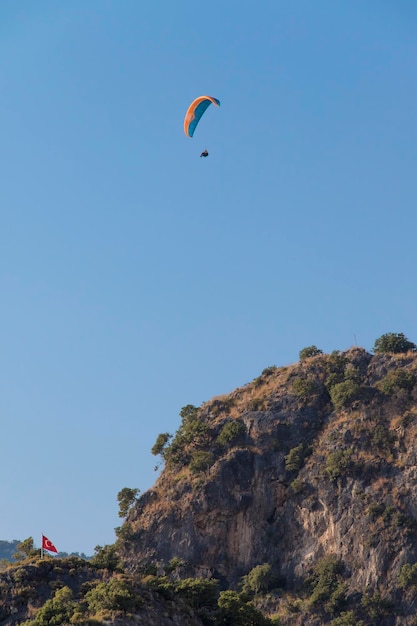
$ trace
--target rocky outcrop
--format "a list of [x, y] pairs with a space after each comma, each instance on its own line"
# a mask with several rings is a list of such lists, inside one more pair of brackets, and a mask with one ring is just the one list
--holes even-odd
[[[401, 596], [399, 582], [402, 566], [417, 561], [417, 500], [416, 477], [417, 434], [416, 385], [417, 359], [415, 355], [372, 355], [356, 348], [341, 354], [319, 355], [287, 368], [269, 368], [256, 380], [226, 397], [205, 404], [198, 410], [198, 419], [206, 425], [210, 436], [203, 441], [187, 441], [183, 447], [183, 461], [169, 461], [153, 489], [143, 497], [126, 522], [120, 550], [127, 567], [136, 572], [154, 563], [161, 573], [172, 558], [178, 557], [186, 562], [180, 575], [211, 576], [219, 579], [224, 587], [237, 587], [240, 579], [259, 564], [269, 563], [282, 589], [294, 591], [305, 582], [317, 562], [326, 555], [334, 555], [343, 562], [346, 597], [377, 591], [394, 597]], [[246, 436], [225, 446], [218, 446], [218, 437], [224, 424], [231, 420], [241, 421], [246, 427]], [[190, 461], [199, 449], [211, 453], [212, 462], [205, 471], [193, 472]]]

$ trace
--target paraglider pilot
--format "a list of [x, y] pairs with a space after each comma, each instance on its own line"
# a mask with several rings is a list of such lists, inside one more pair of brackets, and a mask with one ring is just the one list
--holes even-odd
[[200, 157], [207, 157], [209, 154], [208, 150], [206, 148], [200, 155]]

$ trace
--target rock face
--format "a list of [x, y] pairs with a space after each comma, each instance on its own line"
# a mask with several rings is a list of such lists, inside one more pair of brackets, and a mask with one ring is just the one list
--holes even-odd
[[[155, 565], [161, 572], [174, 557], [184, 561], [178, 575], [216, 577], [226, 587], [236, 587], [240, 579], [259, 564], [269, 563], [281, 588], [294, 591], [302, 585], [320, 559], [331, 554], [342, 563], [346, 598], [352, 598], [379, 591], [398, 603], [401, 617], [382, 617], [378, 623], [404, 624], [413, 610], [406, 599], [408, 592], [400, 578], [403, 565], [417, 562], [417, 385], [417, 357], [414, 352], [403, 355], [371, 355], [361, 349], [355, 348], [342, 353], [314, 356], [287, 368], [268, 368], [254, 381], [226, 396], [212, 400], [184, 418], [176, 437], [163, 451], [166, 465], [154, 488], [142, 496], [125, 523], [119, 540], [120, 552], [128, 568], [135, 573]], [[233, 430], [232, 423], [245, 426]]]

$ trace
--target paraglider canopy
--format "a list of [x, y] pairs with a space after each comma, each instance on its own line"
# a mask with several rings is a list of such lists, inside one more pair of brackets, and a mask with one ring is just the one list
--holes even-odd
[[194, 132], [202, 116], [210, 104], [214, 104], [216, 106], [220, 106], [220, 101], [214, 97], [208, 96], [200, 96], [193, 101], [189, 107], [185, 116], [184, 123], [184, 130], [185, 134], [189, 137], [193, 137]]

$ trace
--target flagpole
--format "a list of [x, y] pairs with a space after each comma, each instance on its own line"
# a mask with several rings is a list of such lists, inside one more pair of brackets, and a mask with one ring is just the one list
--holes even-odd
[[43, 534], [41, 536], [41, 561], [43, 558]]

